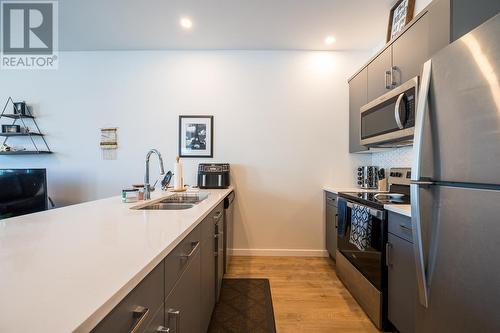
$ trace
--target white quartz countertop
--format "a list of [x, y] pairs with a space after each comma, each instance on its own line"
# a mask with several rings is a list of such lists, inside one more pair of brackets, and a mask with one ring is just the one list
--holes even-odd
[[337, 194], [340, 192], [357, 192], [361, 193], [366, 192], [382, 192], [377, 189], [365, 189], [353, 187], [347, 187], [327, 186], [323, 186], [323, 190], [330, 193]]
[[409, 217], [411, 217], [411, 205], [397, 204], [387, 204], [383, 206], [386, 210], [390, 211]]
[[[103, 318], [186, 236], [231, 192], [231, 188], [224, 190], [214, 190], [200, 191], [210, 193], [207, 199], [188, 210], [131, 210], [139, 203], [123, 204], [119, 196], [8, 219], [0, 221], [0, 332], [15, 333], [36, 331], [41, 333], [74, 332], [88, 332]], [[171, 194], [164, 192], [152, 192], [152, 200]]]

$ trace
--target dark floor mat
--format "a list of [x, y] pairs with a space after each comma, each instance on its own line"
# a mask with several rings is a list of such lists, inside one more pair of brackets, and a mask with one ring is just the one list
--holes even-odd
[[208, 332], [211, 333], [275, 333], [276, 331], [269, 279], [223, 279], [220, 301], [216, 305], [211, 321]]

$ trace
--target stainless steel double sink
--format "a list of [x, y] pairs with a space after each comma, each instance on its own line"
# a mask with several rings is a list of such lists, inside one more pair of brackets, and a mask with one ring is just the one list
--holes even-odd
[[181, 210], [190, 209], [204, 200], [208, 197], [208, 193], [196, 193], [192, 194], [182, 193], [176, 193], [176, 194], [154, 201], [149, 204], [135, 208], [134, 207], [131, 209], [146, 210]]

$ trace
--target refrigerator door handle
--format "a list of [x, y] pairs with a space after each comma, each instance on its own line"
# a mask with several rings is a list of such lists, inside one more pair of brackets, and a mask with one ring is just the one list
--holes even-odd
[[420, 200], [419, 195], [420, 189], [420, 185], [416, 184], [411, 184], [411, 197], [412, 199], [411, 216], [413, 243], [413, 247], [416, 269], [416, 274], [418, 291], [419, 301], [422, 306], [426, 308], [428, 307], [428, 294], [429, 290], [428, 288], [423, 249], [423, 245], [421, 228], [420, 207]]
[[422, 155], [422, 148], [424, 137], [424, 125], [426, 113], [428, 112], [428, 94], [430, 86], [431, 68], [431, 60], [424, 63], [421, 83], [418, 95], [414, 136], [414, 143], [413, 148], [414, 158], [412, 167], [411, 178], [412, 181], [421, 181]]
[[422, 306], [428, 308], [428, 294], [429, 292], [426, 273], [426, 267], [424, 257], [423, 245], [421, 227], [420, 192], [420, 186], [431, 185], [420, 182], [421, 178], [422, 156], [422, 148], [424, 136], [424, 124], [428, 110], [428, 95], [430, 86], [431, 70], [431, 60], [428, 60], [424, 65], [417, 106], [413, 154], [414, 152], [414, 161], [412, 167], [412, 177], [411, 192], [412, 204], [411, 208], [412, 222], [413, 250], [415, 260], [419, 301]]

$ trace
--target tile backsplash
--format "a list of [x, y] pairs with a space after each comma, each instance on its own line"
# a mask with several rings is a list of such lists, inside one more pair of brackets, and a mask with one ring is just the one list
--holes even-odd
[[371, 156], [372, 157], [371, 164], [372, 165], [384, 168], [399, 167], [411, 167], [413, 154], [413, 147], [405, 147], [383, 152], [372, 153]]

